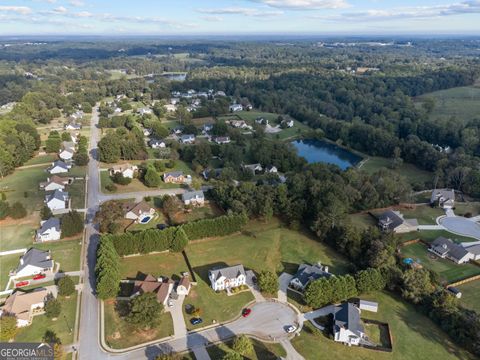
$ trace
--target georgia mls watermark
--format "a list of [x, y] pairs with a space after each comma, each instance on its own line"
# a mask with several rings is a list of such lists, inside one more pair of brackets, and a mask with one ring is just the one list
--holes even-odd
[[54, 352], [53, 345], [45, 343], [0, 343], [0, 360], [54, 360]]

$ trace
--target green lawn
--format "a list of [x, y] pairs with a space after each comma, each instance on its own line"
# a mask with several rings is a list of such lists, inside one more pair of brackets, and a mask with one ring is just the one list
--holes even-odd
[[459, 216], [462, 216], [468, 213], [470, 213], [472, 217], [476, 216], [480, 214], [480, 203], [478, 202], [470, 202], [466, 203], [460, 202], [456, 202], [455, 205], [455, 214]]
[[39, 191], [39, 183], [47, 179], [48, 175], [45, 171], [46, 167], [39, 167], [16, 170], [11, 174], [0, 180], [0, 191], [2, 191], [6, 194], [7, 200], [10, 204], [19, 200], [26, 208], [29, 213], [38, 210], [42, 207], [45, 196], [44, 191]]
[[37, 316], [33, 318], [32, 325], [21, 329], [15, 338], [15, 342], [42, 342], [42, 338], [46, 331], [49, 330], [54, 331], [60, 338], [63, 345], [67, 345], [73, 342], [73, 330], [75, 323], [75, 315], [76, 311], [77, 295], [75, 294], [68, 299], [63, 297], [59, 297], [62, 304], [62, 310], [58, 319], [54, 321], [48, 318], [44, 315]]
[[85, 166], [72, 166], [67, 175], [66, 173], [65, 176], [76, 177], [85, 177], [86, 175], [87, 167]]
[[427, 246], [421, 243], [416, 243], [403, 247], [401, 250], [403, 256], [412, 258], [426, 268], [438, 274], [442, 282], [450, 283], [456, 281], [472, 276], [480, 274], [480, 267], [472, 264], [457, 264], [447, 259], [437, 258], [433, 259], [428, 255], [430, 254], [427, 249]]
[[122, 258], [120, 269], [122, 279], [134, 279], [139, 271], [145, 274], [151, 274], [156, 277], [165, 276], [179, 278], [182, 272], [188, 271], [188, 269], [181, 253], [163, 253], [161, 254], [154, 254], [139, 256]]
[[147, 223], [145, 224], [138, 223], [134, 224], [129, 227], [128, 226], [128, 231], [138, 231], [145, 230], [151, 228], [155, 228], [159, 224], [165, 224], [167, 221], [161, 211], [157, 211], [157, 212], [156, 216]]
[[457, 87], [425, 94], [417, 99], [420, 104], [423, 98], [433, 98], [435, 101], [434, 109], [430, 115], [430, 119], [436, 120], [447, 121], [453, 116], [459, 121], [465, 122], [475, 118], [480, 112], [480, 87], [467, 86], [465, 87]]
[[18, 268], [17, 267], [19, 263], [19, 257], [23, 254], [18, 254], [8, 255], [0, 257], [0, 291], [6, 290], [5, 289], [5, 288], [9, 279], [9, 271], [13, 269]]
[[42, 155], [36, 156], [27, 161], [24, 165], [25, 166], [35, 165], [40, 164], [46, 164], [50, 165], [53, 162], [58, 159], [57, 155], [55, 154], [45, 154], [47, 155]]
[[404, 242], [410, 240], [417, 239], [421, 239], [428, 242], [431, 242], [441, 236], [449, 238], [458, 243], [461, 242], [471, 242], [478, 241], [478, 239], [457, 235], [449, 232], [445, 230], [423, 230], [421, 231], [416, 231], [403, 234], [396, 235], [400, 242]]
[[[286, 353], [284, 349], [281, 344], [277, 344], [263, 343], [255, 339], [251, 339], [254, 347], [254, 353], [250, 355], [244, 357], [245, 360], [275, 360], [281, 357], [285, 357]], [[227, 341], [229, 342], [216, 344], [211, 346], [207, 347], [207, 351], [211, 358], [212, 359], [222, 359], [225, 354], [232, 350], [232, 341]]]
[[81, 238], [77, 238], [72, 240], [64, 241], [63, 240], [55, 242], [48, 242], [36, 245], [34, 247], [44, 250], [50, 250], [51, 252], [52, 259], [56, 262], [60, 263], [60, 270], [66, 272], [72, 271], [76, 271], [80, 270], [80, 264]]
[[71, 208], [74, 209], [81, 209], [85, 208], [85, 180], [75, 180], [72, 184], [67, 187], [66, 191], [68, 191], [71, 198]]
[[433, 208], [428, 205], [418, 205], [413, 209], [409, 209], [403, 208], [398, 210], [403, 214], [405, 219], [417, 219], [420, 226], [421, 225], [436, 225], [436, 219], [440, 216], [445, 215], [445, 213], [442, 209], [438, 208]]
[[476, 280], [456, 287], [462, 292], [462, 297], [459, 302], [465, 307], [474, 310], [480, 314], [480, 303], [479, 299], [480, 291], [480, 281]]
[[191, 211], [187, 212], [188, 211], [182, 211], [176, 214], [173, 220], [174, 224], [178, 224], [209, 218], [214, 218], [224, 214], [223, 210], [218, 207], [214, 202], [207, 202], [204, 206], [200, 207], [194, 207]]
[[130, 347], [139, 344], [173, 335], [173, 322], [170, 313], [163, 313], [160, 317], [159, 325], [154, 328], [147, 330], [142, 330], [133, 325], [128, 323], [124, 318], [120, 317], [115, 308], [117, 303], [111, 300], [104, 302], [105, 316], [105, 339], [108, 345], [113, 348], [118, 349]]
[[368, 160], [365, 161], [361, 167], [361, 170], [365, 171], [370, 174], [375, 172], [382, 168], [386, 168], [403, 176], [407, 178], [410, 183], [415, 184], [421, 183], [422, 184], [428, 183], [428, 184], [432, 183], [434, 177], [433, 173], [421, 169], [412, 164], [407, 163], [403, 163], [399, 168], [394, 170], [390, 169], [391, 159], [386, 158], [382, 157], [368, 157]]
[[359, 213], [355, 214], [351, 214], [347, 217], [350, 219], [352, 225], [362, 230], [367, 228], [369, 227], [373, 227], [377, 226], [377, 222], [376, 221], [372, 216], [367, 213]]
[[383, 292], [372, 295], [370, 299], [379, 302], [379, 313], [362, 312], [362, 317], [381, 321], [389, 324], [393, 340], [393, 353], [387, 353], [370, 350], [353, 346], [349, 347], [336, 343], [314, 329], [310, 323], [306, 323], [300, 335], [292, 340], [293, 345], [299, 353], [309, 360], [339, 359], [346, 360], [354, 359], [369, 360], [450, 360], [459, 359], [466, 360], [474, 359], [474, 357], [454, 344], [431, 320], [417, 311], [414, 306], [407, 303], [396, 296]]
[[37, 228], [30, 223], [24, 223], [20, 222], [20, 223], [13, 225], [1, 225], [0, 234], [0, 252], [5, 251], [24, 248], [27, 248], [33, 244], [33, 239]]

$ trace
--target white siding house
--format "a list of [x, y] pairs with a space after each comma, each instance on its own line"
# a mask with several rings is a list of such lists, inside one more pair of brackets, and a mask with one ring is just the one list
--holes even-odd
[[208, 273], [212, 288], [215, 291], [219, 291], [246, 285], [246, 274], [243, 265], [236, 265], [228, 267], [212, 269]]

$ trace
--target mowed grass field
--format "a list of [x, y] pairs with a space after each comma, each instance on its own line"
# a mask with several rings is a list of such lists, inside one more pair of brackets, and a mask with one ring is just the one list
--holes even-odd
[[60, 316], [55, 320], [50, 319], [43, 315], [35, 316], [31, 325], [25, 328], [21, 328], [15, 337], [15, 342], [42, 342], [42, 338], [47, 330], [54, 331], [60, 339], [63, 345], [67, 345], [73, 343], [73, 331], [75, 324], [75, 318], [77, 298], [77, 293], [68, 298], [59, 296], [58, 299], [60, 300], [62, 308]]
[[416, 310], [414, 306], [407, 303], [397, 297], [386, 292], [379, 292], [363, 298], [379, 302], [379, 313], [362, 312], [362, 318], [378, 320], [389, 324], [393, 340], [393, 353], [380, 352], [354, 346], [350, 347], [339, 344], [312, 329], [312, 324], [306, 323], [300, 335], [293, 339], [292, 343], [296, 350], [308, 360], [338, 359], [347, 360], [359, 359], [364, 360], [450, 360], [473, 360], [474, 357], [451, 342], [445, 333], [429, 319]]
[[35, 233], [37, 227], [28, 218], [25, 221], [19, 220], [14, 220], [19, 222], [15, 224], [10, 224], [11, 222], [9, 220], [9, 225], [0, 224], [0, 252], [5, 251], [26, 248], [33, 245], [33, 241]]
[[402, 247], [401, 252], [404, 257], [409, 257], [420, 263], [424, 267], [438, 274], [442, 282], [449, 283], [480, 274], [480, 267], [469, 263], [463, 264], [457, 264], [447, 259], [442, 259], [437, 257], [431, 258], [426, 246], [421, 243], [416, 243]]
[[461, 305], [469, 309], [475, 310], [478, 313], [480, 313], [480, 281], [476, 280], [456, 287], [462, 292], [462, 298], [459, 300]]
[[124, 318], [120, 317], [115, 308], [122, 302], [117, 302], [113, 300], [104, 302], [105, 318], [105, 339], [108, 345], [115, 349], [127, 348], [139, 344], [173, 335], [173, 322], [170, 313], [162, 313], [158, 325], [154, 328], [147, 330], [140, 330], [135, 326], [127, 322]]
[[457, 243], [464, 242], [471, 242], [478, 241], [477, 239], [458, 235], [449, 232], [445, 230], [424, 230], [420, 231], [417, 231], [401, 234], [396, 235], [400, 242], [403, 242], [415, 239], [421, 239], [429, 243], [433, 241], [440, 236], [448, 238]]
[[36, 245], [33, 247], [43, 250], [50, 250], [52, 259], [56, 262], [60, 264], [60, 270], [64, 272], [76, 271], [80, 270], [80, 260], [81, 242], [82, 240], [80, 236], [78, 238], [70, 240], [63, 240], [52, 242], [48, 242]]
[[390, 165], [392, 160], [387, 158], [381, 157], [368, 157], [368, 159], [361, 165], [360, 169], [370, 174], [374, 173], [380, 169], [385, 168], [393, 172], [406, 177], [408, 181], [412, 184], [432, 184], [434, 177], [434, 173], [421, 169], [416, 166], [412, 164], [407, 163], [403, 163], [398, 169], [390, 169]]
[[10, 204], [18, 201], [22, 203], [30, 214], [34, 211], [40, 210], [43, 205], [45, 195], [44, 191], [39, 191], [39, 183], [46, 180], [48, 176], [47, 172], [45, 170], [49, 165], [44, 165], [46, 166], [23, 169], [18, 169], [9, 175], [0, 180], [0, 190], [6, 194], [7, 200]]
[[435, 106], [429, 117], [434, 120], [448, 120], [453, 116], [458, 120], [465, 122], [474, 118], [480, 113], [480, 87], [472, 86], [468, 86], [464, 87], [458, 87], [425, 94], [417, 99], [418, 103], [421, 104], [423, 98], [433, 98], [435, 101]]

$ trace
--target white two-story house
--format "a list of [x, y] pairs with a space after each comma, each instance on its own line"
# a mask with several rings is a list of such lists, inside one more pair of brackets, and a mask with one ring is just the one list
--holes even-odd
[[219, 291], [228, 289], [238, 287], [242, 285], [246, 285], [246, 274], [244, 268], [242, 264], [233, 266], [221, 268], [210, 269], [208, 273], [212, 288], [215, 291]]

